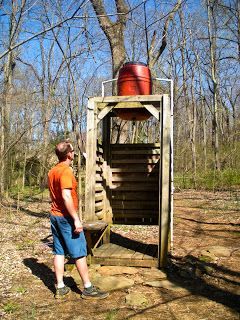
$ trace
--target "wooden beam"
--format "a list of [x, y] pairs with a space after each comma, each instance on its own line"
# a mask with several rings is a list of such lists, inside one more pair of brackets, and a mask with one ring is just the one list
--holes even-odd
[[160, 113], [158, 109], [156, 108], [151, 104], [144, 104], [144, 107], [156, 118], [159, 122], [160, 118]]
[[[124, 201], [124, 204], [123, 201], [116, 200], [114, 201], [113, 202], [112, 207], [113, 211], [118, 210], [134, 210], [138, 211], [138, 209], [141, 213], [141, 210], [155, 210], [156, 208], [156, 203], [150, 200], [151, 201]], [[102, 206], [99, 204], [99, 205], [97, 203], [98, 207]]]
[[132, 102], [126, 101], [128, 102], [118, 102], [115, 106], [116, 109], [133, 109], [138, 108], [136, 109], [142, 108], [144, 107], [141, 102]]
[[160, 143], [152, 143], [146, 144], [142, 143], [132, 144], [127, 143], [125, 144], [111, 144], [111, 148], [112, 150], [119, 149], [128, 149], [132, 150], [133, 147], [137, 149], [143, 148], [144, 150], [147, 149], [158, 148], [160, 147]]
[[[102, 103], [98, 102], [97, 105], [98, 111], [100, 111], [106, 107], [109, 103], [108, 102], [104, 103]], [[90, 98], [95, 100], [97, 99], [94, 98]]]
[[159, 212], [159, 254], [158, 252], [159, 266], [160, 268], [165, 267], [167, 262], [168, 246], [168, 242], [170, 226], [170, 118], [171, 114], [170, 109], [170, 100], [168, 95], [163, 95], [161, 110], [160, 137], [161, 135], [161, 158], [159, 174], [160, 174], [160, 179]]
[[[130, 192], [132, 193], [126, 192], [119, 192], [116, 190], [117, 191], [113, 194], [112, 199], [113, 201], [117, 200], [126, 201], [132, 200], [131, 201], [152, 201], [157, 202], [158, 200], [158, 192], [156, 191], [151, 193], [151, 197], [149, 197], [149, 192]], [[155, 205], [156, 206], [155, 209], [158, 207]]]
[[95, 253], [94, 256], [91, 257], [91, 263], [96, 264], [100, 264], [114, 266], [124, 266], [143, 267], [148, 267], [150, 268], [159, 266], [156, 264], [158, 264], [157, 259], [134, 259], [128, 258], [130, 259], [124, 258], [115, 258], [101, 257], [95, 256]]
[[[98, 107], [100, 108], [101, 107], [101, 103], [111, 103], [116, 104], [119, 102], [154, 102], [159, 104], [159, 100], [160, 102], [162, 99], [162, 95], [138, 95], [134, 96], [116, 96], [98, 97], [94, 97], [90, 99], [94, 99], [94, 102], [98, 103]], [[106, 105], [102, 105], [102, 108], [106, 107], [104, 106]]]
[[153, 182], [158, 181], [158, 177], [156, 176], [152, 176], [142, 175], [144, 174], [137, 175], [135, 174], [134, 176], [124, 175], [126, 176], [120, 175], [121, 176], [114, 175], [112, 178], [112, 183], [119, 182], [137, 182], [141, 183]]
[[142, 173], [149, 174], [153, 172], [153, 171], [148, 168], [149, 167], [139, 168], [134, 167], [132, 168], [111, 168], [112, 175], [113, 174], [122, 173], [120, 174], [129, 173]]
[[[103, 149], [103, 155], [104, 161], [102, 166], [103, 170], [104, 182], [103, 180], [104, 192], [104, 207], [105, 215], [104, 219], [110, 224], [112, 223], [112, 210], [110, 202], [111, 194], [110, 186], [111, 184], [111, 179], [110, 160], [111, 162], [110, 155], [110, 150], [111, 128], [111, 123], [110, 114], [108, 113], [106, 117], [103, 118], [102, 133], [103, 143], [102, 141]], [[108, 228], [105, 233], [103, 240], [104, 243], [109, 243], [110, 241], [110, 228]]]
[[[103, 192], [103, 190], [104, 190], [102, 185], [96, 184], [95, 187], [95, 192]], [[86, 183], [87, 185], [87, 182]]]
[[94, 99], [89, 99], [88, 103], [87, 114], [87, 132], [86, 151], [87, 155], [86, 162], [86, 176], [85, 199], [85, 216], [84, 214], [85, 221], [92, 221], [96, 220], [95, 209], [95, 194], [96, 172], [96, 160], [97, 140], [97, 136], [96, 113], [96, 105]]
[[100, 211], [102, 211], [104, 206], [103, 202], [96, 202], [95, 205], [95, 212]]
[[[117, 163], [122, 164], [149, 164], [153, 165], [158, 163], [159, 159], [158, 158], [154, 159], [148, 159], [144, 158], [146, 159], [116, 159], [112, 160], [112, 163], [115, 164]], [[158, 156], [157, 154], [156, 156]]]
[[97, 124], [112, 110], [114, 106], [112, 105], [110, 106], [106, 106], [105, 108], [101, 110], [97, 117]]
[[125, 155], [131, 155], [129, 154], [137, 155], [135, 154], [142, 155], [154, 155], [154, 154], [158, 155], [160, 154], [160, 150], [159, 148], [157, 149], [153, 149], [149, 150], [151, 149], [146, 150], [142, 149], [126, 150], [112, 150], [112, 154]]
[[155, 192], [156, 188], [156, 183], [146, 184], [147, 183], [136, 184], [132, 185], [130, 184], [126, 186], [122, 186], [122, 183], [118, 184], [120, 185], [112, 185], [111, 188], [112, 192], [122, 192], [131, 191], [144, 191]]
[[114, 218], [149, 218], [157, 218], [158, 213], [156, 209], [156, 211], [150, 210], [145, 210], [147, 209], [141, 210], [125, 210], [115, 209], [114, 212]]

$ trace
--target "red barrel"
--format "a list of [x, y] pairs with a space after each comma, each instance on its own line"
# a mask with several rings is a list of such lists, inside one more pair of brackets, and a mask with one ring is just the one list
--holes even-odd
[[151, 76], [150, 70], [146, 64], [139, 62], [128, 62], [123, 65], [119, 72], [119, 75], [117, 83], [118, 91], [118, 95], [149, 95], [152, 93], [152, 89]]
[[[151, 75], [150, 70], [146, 64], [139, 62], [128, 62], [123, 65], [119, 72], [119, 75], [117, 83], [118, 94], [119, 96], [126, 95], [150, 95], [152, 92], [152, 88]], [[144, 108], [126, 108], [122, 109], [116, 109], [117, 114], [121, 119], [126, 120], [137, 120], [139, 121], [148, 119], [152, 115]]]

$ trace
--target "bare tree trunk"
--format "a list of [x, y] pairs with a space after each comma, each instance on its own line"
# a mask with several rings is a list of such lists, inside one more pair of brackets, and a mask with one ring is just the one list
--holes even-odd
[[205, 105], [203, 101], [203, 97], [201, 95], [201, 100], [200, 104], [201, 108], [202, 128], [203, 137], [202, 142], [203, 147], [204, 163], [204, 169], [206, 172], [207, 168], [207, 138], [206, 125], [207, 119], [206, 114]]
[[[1, 128], [0, 130], [1, 134], [0, 157], [0, 194], [4, 193], [5, 189], [8, 189], [9, 185], [9, 181], [8, 176], [11, 175], [10, 164], [10, 157], [9, 152], [6, 151], [10, 143], [10, 119], [11, 101], [13, 77], [13, 71], [15, 67], [15, 58], [12, 51], [9, 51], [7, 55], [7, 61], [4, 67], [4, 90], [3, 97], [4, 95], [3, 104], [1, 110]], [[9, 24], [8, 47], [10, 47], [14, 44], [18, 37], [20, 30], [23, 16], [22, 15], [26, 4], [26, 0], [22, 0], [20, 6], [17, 1], [12, 1], [11, 6], [11, 12], [9, 20]]]
[[27, 156], [27, 152], [25, 149], [24, 158], [23, 165], [22, 180], [22, 189], [23, 191], [25, 187], [26, 173], [26, 162]]
[[[179, 13], [182, 35], [182, 44], [180, 49], [182, 62], [183, 76], [182, 80], [183, 82], [183, 98], [186, 111], [186, 113], [188, 116], [188, 127], [187, 129], [189, 137], [191, 148], [191, 152], [192, 174], [194, 185], [196, 184], [196, 155], [195, 140], [196, 122], [196, 118], [195, 102], [193, 101], [193, 97], [191, 103], [188, 97], [187, 83], [186, 56], [186, 41], [185, 26], [183, 14], [182, 10], [181, 9]], [[191, 85], [191, 92], [193, 96], [193, 91], [193, 84], [192, 82]], [[192, 77], [192, 81], [193, 83], [193, 78]], [[192, 105], [192, 109], [191, 111], [191, 107]]]
[[204, 160], [203, 158], [204, 168], [205, 172], [207, 168], [207, 141], [206, 122], [207, 120], [203, 94], [202, 77], [201, 71], [200, 68], [199, 57], [197, 53], [196, 56], [196, 60], [198, 72], [199, 81], [200, 99], [200, 110], [201, 118], [202, 140], [200, 134], [200, 144], [202, 144], [203, 150]]
[[2, 195], [9, 186], [9, 182], [8, 177], [11, 173], [10, 166], [10, 154], [5, 152], [10, 142], [10, 112], [11, 106], [12, 84], [12, 73], [13, 57], [12, 52], [8, 54], [7, 62], [4, 69], [4, 102], [2, 107], [1, 118], [1, 163], [0, 176], [1, 181], [0, 185], [1, 189], [0, 191]]
[[234, 9], [236, 14], [237, 26], [237, 38], [238, 54], [238, 59], [240, 62], [240, 2], [239, 0], [235, 0], [234, 2], [233, 0], [233, 6], [230, 1], [230, 4], [229, 9], [231, 8], [232, 10], [231, 5], [235, 8]]
[[[48, 156], [49, 134], [49, 121], [51, 116], [51, 112], [52, 98], [54, 91], [54, 86], [52, 82], [51, 75], [51, 64], [53, 63], [53, 59], [52, 55], [54, 47], [54, 40], [51, 44], [48, 53], [46, 54], [42, 39], [40, 41], [40, 45], [42, 65], [42, 72], [41, 76], [37, 76], [40, 83], [41, 89], [41, 110], [42, 126], [43, 124], [42, 131], [42, 138], [43, 140], [42, 145], [42, 149], [40, 155], [40, 164], [39, 181], [39, 185], [41, 189], [45, 189], [47, 182], [47, 166]], [[35, 69], [35, 75], [37, 75], [37, 71]]]
[[192, 119], [190, 127], [191, 129], [191, 144], [192, 160], [193, 178], [195, 188], [196, 186], [196, 180], [197, 166], [196, 147], [196, 130], [197, 118], [196, 105], [194, 87], [194, 72], [192, 75], [191, 87], [192, 109]]
[[213, 110], [212, 129], [213, 139], [214, 155], [214, 159], [215, 169], [219, 171], [220, 170], [219, 149], [219, 122], [218, 97], [218, 93], [219, 89], [217, 79], [216, 55], [216, 35], [213, 34], [214, 31], [212, 25], [214, 6], [214, 4], [211, 4], [210, 0], [206, 0], [208, 16], [208, 31], [210, 51], [211, 73], [211, 77], [213, 88]]
[[4, 163], [3, 159], [4, 149], [4, 142], [5, 138], [4, 133], [5, 133], [4, 128], [4, 120], [3, 122], [4, 116], [4, 108], [2, 104], [1, 109], [1, 121], [0, 136], [1, 140], [0, 147], [0, 182], [0, 194], [1, 196], [4, 192]]
[[40, 155], [40, 159], [41, 163], [40, 162], [41, 167], [40, 174], [40, 179], [39, 184], [40, 182], [40, 188], [43, 189], [46, 187], [47, 183], [47, 169], [48, 154], [49, 136], [49, 125], [51, 102], [50, 97], [48, 97], [48, 101], [45, 102], [43, 99], [42, 109], [43, 127], [43, 140], [42, 151]]
[[127, 15], [129, 8], [125, 0], [115, 0], [115, 4], [117, 9], [118, 16], [116, 22], [112, 22], [109, 17], [108, 17], [102, 0], [90, 0], [97, 15], [99, 23], [101, 28], [105, 34], [109, 42], [111, 51], [112, 61], [112, 74], [114, 79], [117, 75], [119, 70], [122, 66], [126, 59], [126, 51], [124, 43], [124, 32], [126, 25], [127, 19]]
[[229, 93], [227, 89], [226, 92], [226, 94], [232, 110], [232, 145], [234, 150], [236, 147], [237, 137], [238, 133], [238, 129], [237, 122], [238, 124], [237, 117], [237, 102], [240, 96], [240, 90], [239, 92], [235, 94], [235, 98], [234, 95], [234, 87], [230, 89], [230, 91]]

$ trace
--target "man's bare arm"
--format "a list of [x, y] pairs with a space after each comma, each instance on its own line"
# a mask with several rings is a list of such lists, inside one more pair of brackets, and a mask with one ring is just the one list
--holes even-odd
[[76, 233], [80, 233], [83, 229], [83, 227], [78, 215], [78, 214], [74, 206], [74, 205], [71, 193], [71, 189], [63, 189], [62, 191], [62, 195], [66, 209], [68, 210], [68, 212], [73, 219], [75, 228], [74, 232]]

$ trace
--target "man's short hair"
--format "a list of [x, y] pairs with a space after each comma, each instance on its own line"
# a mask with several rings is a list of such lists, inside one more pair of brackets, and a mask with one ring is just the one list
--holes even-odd
[[68, 141], [63, 141], [57, 144], [55, 148], [55, 152], [59, 160], [62, 161], [67, 159], [67, 154], [72, 150], [72, 146], [70, 142], [70, 141], [66, 140]]

